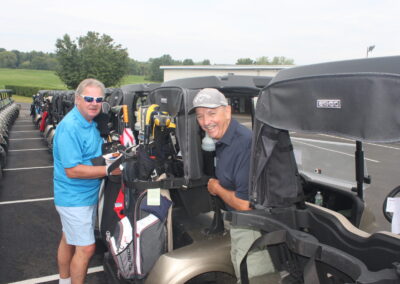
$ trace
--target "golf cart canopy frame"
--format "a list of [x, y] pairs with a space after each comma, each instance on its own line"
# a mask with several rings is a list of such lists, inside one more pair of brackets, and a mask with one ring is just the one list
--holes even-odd
[[194, 89], [213, 88], [217, 89], [221, 91], [225, 90], [228, 95], [240, 94], [243, 95], [248, 94], [252, 96], [258, 95], [259, 90], [267, 85], [271, 81], [272, 77], [266, 76], [256, 76], [234, 75], [230, 75], [223, 76], [212, 76], [196, 77], [180, 79], [173, 80], [164, 82], [161, 87], [179, 87], [189, 89]]

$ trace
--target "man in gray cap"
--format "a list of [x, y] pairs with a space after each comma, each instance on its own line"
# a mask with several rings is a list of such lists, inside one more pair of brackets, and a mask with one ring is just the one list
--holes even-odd
[[[200, 126], [216, 143], [216, 167], [215, 172], [216, 178], [211, 178], [208, 182], [208, 190], [210, 194], [221, 198], [224, 202], [228, 210], [251, 210], [249, 200], [248, 188], [252, 134], [250, 130], [233, 119], [231, 113], [231, 107], [228, 103], [224, 95], [216, 89], [210, 88], [204, 88], [195, 97], [193, 101], [193, 106], [190, 111], [195, 110], [197, 120]], [[232, 226], [230, 231], [231, 237], [231, 257], [237, 278], [240, 279], [240, 263], [252, 243], [261, 235], [258, 231], [247, 228], [237, 227]], [[250, 278], [273, 272], [274, 270], [268, 251], [264, 250], [250, 253], [247, 260], [248, 268], [248, 274]]]

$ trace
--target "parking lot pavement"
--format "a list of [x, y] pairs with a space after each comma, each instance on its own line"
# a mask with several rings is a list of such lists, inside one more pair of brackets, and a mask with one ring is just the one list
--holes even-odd
[[[7, 163], [3, 178], [0, 182], [0, 256], [0, 284], [24, 281], [23, 283], [58, 283], [58, 273], [56, 257], [57, 249], [61, 233], [61, 227], [58, 215], [54, 207], [52, 179], [53, 175], [53, 164], [52, 157], [39, 133], [39, 130], [35, 128], [29, 115], [29, 104], [23, 105], [20, 114], [10, 132], [9, 151], [7, 155]], [[100, 247], [91, 262], [87, 283], [99, 284], [106, 283], [102, 267], [103, 251]]]
[[[394, 188], [400, 185], [400, 169], [399, 165], [400, 161], [400, 143], [387, 144], [363, 143], [364, 155], [366, 162], [367, 172], [371, 177], [371, 183], [364, 192], [364, 198], [368, 208], [373, 214], [376, 220], [377, 229], [373, 231], [390, 231], [391, 227], [390, 223], [384, 218], [382, 211], [382, 206], [385, 196]], [[350, 143], [354, 145], [356, 143], [352, 140], [329, 135], [305, 134], [295, 133], [291, 133], [291, 137], [297, 137], [319, 141], [328, 141], [340, 143]], [[336, 150], [334, 143], [330, 146], [325, 146], [327, 151]], [[354, 155], [354, 152], [349, 152], [350, 155]], [[354, 160], [350, 160], [351, 164]]]

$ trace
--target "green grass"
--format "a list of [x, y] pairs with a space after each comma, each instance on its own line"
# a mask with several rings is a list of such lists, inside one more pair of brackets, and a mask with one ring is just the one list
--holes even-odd
[[[67, 88], [53, 71], [38, 70], [22, 69], [14, 69], [0, 68], [0, 89], [4, 89], [4, 85], [16, 85], [27, 86], [40, 87], [46, 89], [67, 89]], [[122, 79], [121, 85], [131, 84], [150, 83], [150, 81], [145, 81], [144, 76], [128, 75]]]
[[132, 75], [126, 75], [122, 80], [120, 85], [123, 86], [123, 85], [132, 84], [150, 83], [154, 83], [155, 82], [149, 81], [144, 79], [144, 76]]
[[26, 86], [41, 87], [53, 89], [66, 89], [66, 87], [61, 81], [58, 77], [53, 71], [38, 70], [20, 69], [14, 69], [0, 68], [0, 88], [3, 89], [5, 85], [17, 85]]
[[32, 98], [22, 96], [14, 95], [13, 94], [12, 99], [17, 103], [32, 103]]

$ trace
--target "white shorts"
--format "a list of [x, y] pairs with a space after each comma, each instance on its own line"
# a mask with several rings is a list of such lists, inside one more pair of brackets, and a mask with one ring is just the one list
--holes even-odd
[[96, 218], [97, 205], [92, 205], [92, 206], [76, 207], [70, 207], [56, 206], [56, 209], [59, 213], [62, 225], [62, 229], [66, 237], [66, 242], [70, 245], [83, 246], [87, 246], [95, 243], [94, 230]]

